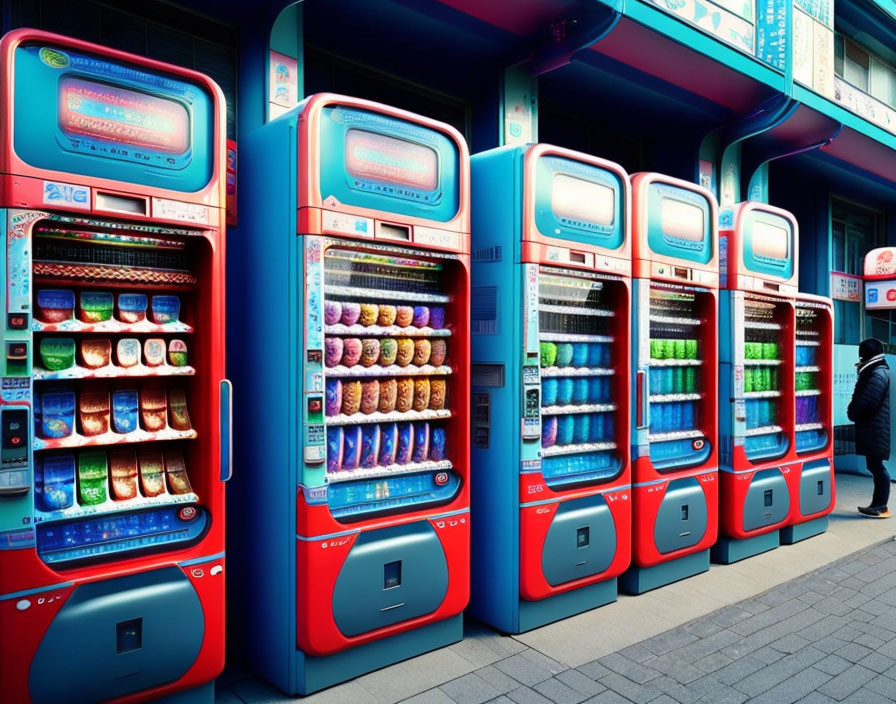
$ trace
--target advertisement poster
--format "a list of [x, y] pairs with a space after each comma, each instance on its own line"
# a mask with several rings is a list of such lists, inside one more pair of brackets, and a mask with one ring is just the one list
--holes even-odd
[[269, 62], [270, 69], [269, 84], [269, 119], [274, 119], [296, 107], [299, 103], [298, 86], [298, 59], [271, 50]]
[[837, 272], [831, 272], [831, 297], [836, 300], [852, 302], [860, 302], [862, 298], [862, 281], [861, 277]]

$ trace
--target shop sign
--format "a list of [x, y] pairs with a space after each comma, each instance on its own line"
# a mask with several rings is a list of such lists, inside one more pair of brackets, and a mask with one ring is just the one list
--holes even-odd
[[835, 77], [835, 101], [851, 112], [875, 124], [888, 132], [896, 134], [896, 111], [880, 101], [846, 82], [841, 77]]
[[865, 306], [866, 310], [880, 309], [896, 309], [896, 280], [890, 280], [886, 281], [865, 281]]
[[851, 302], [861, 302], [861, 277], [836, 272], [832, 272], [831, 277], [831, 296], [833, 299]]

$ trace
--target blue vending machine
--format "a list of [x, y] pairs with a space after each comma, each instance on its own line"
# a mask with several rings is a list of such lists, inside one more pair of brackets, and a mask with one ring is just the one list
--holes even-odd
[[631, 509], [629, 454], [629, 329], [630, 299], [629, 188], [626, 173], [616, 164], [568, 150], [540, 144], [497, 148], [472, 157], [472, 311], [472, 577], [471, 614], [505, 633], [519, 633], [616, 600], [618, 576], [629, 566]]

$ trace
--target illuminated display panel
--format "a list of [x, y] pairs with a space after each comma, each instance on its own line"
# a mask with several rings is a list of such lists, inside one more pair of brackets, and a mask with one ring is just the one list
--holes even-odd
[[437, 152], [431, 148], [405, 140], [360, 129], [348, 129], [345, 138], [345, 166], [348, 173], [354, 178], [365, 181], [376, 181], [424, 191], [435, 191], [439, 185], [439, 165]]
[[758, 221], [753, 224], [752, 237], [752, 246], [754, 256], [767, 259], [782, 260], [787, 259], [789, 255], [790, 229], [766, 222]]
[[551, 208], [556, 217], [605, 226], [611, 226], [615, 219], [616, 195], [613, 189], [607, 186], [568, 175], [558, 173], [553, 176], [551, 195]]
[[75, 135], [173, 154], [182, 154], [189, 149], [189, 114], [184, 106], [178, 102], [123, 88], [71, 76], [67, 76], [59, 82], [58, 124], [63, 133], [70, 137]]
[[666, 197], [662, 198], [661, 212], [662, 230], [664, 235], [692, 242], [700, 242], [705, 238], [704, 211], [698, 206], [675, 199]]

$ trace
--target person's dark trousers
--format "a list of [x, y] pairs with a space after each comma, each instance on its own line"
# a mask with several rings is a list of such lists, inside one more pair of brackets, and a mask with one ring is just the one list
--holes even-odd
[[868, 456], [866, 459], [866, 466], [873, 478], [874, 488], [872, 501], [870, 507], [873, 508], [885, 508], [888, 504], [890, 489], [890, 476], [883, 463], [883, 459]]

